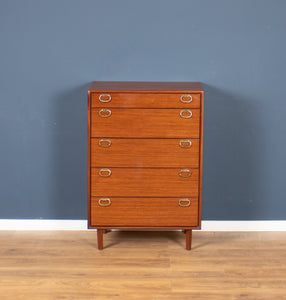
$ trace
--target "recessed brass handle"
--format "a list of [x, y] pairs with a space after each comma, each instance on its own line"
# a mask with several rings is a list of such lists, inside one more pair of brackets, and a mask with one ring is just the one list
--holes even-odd
[[112, 98], [110, 94], [101, 94], [99, 97], [100, 102], [105, 102], [103, 103], [109, 102], [113, 99]]
[[179, 173], [179, 176], [182, 177], [186, 178], [191, 176], [191, 170], [189, 169], [181, 169]]
[[110, 169], [106, 168], [102, 168], [101, 170], [100, 168], [99, 175], [102, 177], [107, 177], [111, 176], [111, 172], [112, 173]]
[[186, 198], [179, 199], [179, 203], [178, 201], [179, 206], [183, 207], [187, 207], [191, 205], [191, 200], [187, 198]]
[[179, 144], [181, 148], [190, 148], [192, 145], [192, 141], [189, 139], [183, 139], [185, 140], [180, 140], [180, 143]]
[[181, 102], [185, 103], [189, 103], [192, 102], [193, 98], [192, 99], [192, 95], [188, 94], [184, 94], [186, 95], [182, 95], [180, 99], [181, 101]]
[[111, 205], [111, 199], [109, 198], [102, 198], [98, 200], [98, 204], [103, 207], [106, 207]]
[[99, 142], [99, 146], [105, 148], [106, 148], [110, 147], [112, 143], [111, 144], [111, 140], [107, 139], [100, 139]]
[[110, 109], [106, 109], [104, 108], [99, 110], [99, 115], [102, 117], [110, 117], [112, 113]]
[[192, 116], [192, 111], [190, 110], [181, 110], [180, 112], [180, 116], [183, 118], [191, 118]]

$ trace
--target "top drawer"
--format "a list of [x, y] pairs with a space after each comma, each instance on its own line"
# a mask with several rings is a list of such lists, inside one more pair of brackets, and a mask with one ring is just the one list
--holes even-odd
[[132, 108], [186, 108], [184, 107], [193, 108], [200, 108], [200, 94], [192, 93], [127, 93], [110, 93], [91, 93], [91, 107], [109, 107]]

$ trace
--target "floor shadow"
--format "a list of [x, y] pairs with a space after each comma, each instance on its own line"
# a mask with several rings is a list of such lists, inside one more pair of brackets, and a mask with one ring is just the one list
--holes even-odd
[[[184, 234], [182, 232], [178, 231], [163, 231], [141, 230], [132, 230], [128, 231], [122, 230], [118, 230], [110, 232], [104, 235], [104, 239], [108, 234], [112, 235], [112, 242], [105, 242], [103, 247], [108, 248], [117, 245], [127, 240], [134, 240], [134, 244], [136, 244], [136, 241], [145, 241], [147, 240], [151, 242], [155, 241], [159, 243], [161, 242], [176, 241], [175, 236], [176, 236], [180, 235], [183, 239], [184, 238]], [[177, 242], [181, 245], [183, 244], [181, 243]]]
[[261, 166], [261, 159], [259, 153], [260, 133], [257, 127], [259, 123], [258, 116], [256, 112], [258, 104], [253, 100], [242, 94], [236, 94], [222, 90], [210, 85], [204, 84], [205, 94], [204, 135], [203, 190], [203, 203], [202, 216], [203, 220], [255, 220], [259, 215], [259, 175], [258, 171]]
[[60, 92], [54, 99], [54, 110], [53, 115], [56, 115], [55, 124], [55, 133], [53, 136], [53, 155], [52, 159], [53, 163], [53, 186], [54, 196], [52, 200], [51, 214], [53, 219], [86, 219], [87, 215], [87, 91], [90, 84], [86, 84]]
[[[186, 237], [182, 230], [170, 231], [123, 231], [112, 231], [112, 233], [107, 233], [108, 236], [110, 234], [111, 239], [106, 240], [106, 233], [104, 236], [104, 248], [110, 248], [121, 243], [123, 243], [127, 240], [134, 240], [134, 245], [138, 244], [137, 241], [143, 241], [141, 240], [147, 241], [146, 240], [151, 242], [155, 241], [159, 243], [165, 243], [163, 242], [179, 245], [183, 250], [186, 246]], [[193, 235], [192, 249], [198, 249], [213, 243], [213, 241], [203, 240], [205, 241], [200, 242], [200, 239], [198, 239]]]

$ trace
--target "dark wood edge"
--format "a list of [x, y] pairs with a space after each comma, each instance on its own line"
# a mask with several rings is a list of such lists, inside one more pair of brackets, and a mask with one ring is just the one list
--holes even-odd
[[200, 166], [199, 173], [199, 206], [198, 204], [199, 209], [198, 216], [199, 220], [198, 220], [200, 228], [201, 226], [202, 208], [202, 181], [203, 163], [203, 127], [204, 109], [204, 91], [202, 91], [201, 94], [201, 102], [200, 109], [201, 107], [200, 126], [200, 146], [199, 165]]
[[107, 93], [126, 94], [136, 93], [151, 94], [181, 94], [185, 93], [192, 94], [201, 94], [201, 92], [199, 91], [183, 90], [171, 91], [161, 90], [163, 91], [157, 90], [159, 91], [151, 90], [128, 90], [130, 91], [124, 90], [110, 90], [104, 89], [100, 90], [91, 90], [90, 88], [89, 92], [92, 93]]
[[[122, 107], [112, 106], [108, 106], [108, 108], [113, 109], [119, 109], [124, 110], [128, 109], [145, 110], [181, 110], [185, 108], [188, 109], [192, 110], [196, 110], [196, 111], [200, 110], [200, 107], [195, 108], [177, 107], [166, 108], [166, 107], [152, 108], [144, 107]], [[99, 106], [93, 106], [92, 105], [91, 110], [95, 111], [101, 109], [103, 108]]]
[[[135, 140], [143, 140], [141, 139], [150, 140], [167, 140], [165, 139], [172, 140], [180, 140], [183, 138], [179, 137], [174, 137], [170, 138], [162, 137], [157, 138], [157, 137], [152, 138], [140, 137], [133, 138], [131, 137], [109, 137], [108, 135], [108, 138], [117, 139]], [[192, 140], [200, 140], [200, 138], [198, 137], [193, 138], [188, 135], [186, 135], [182, 137], [185, 138], [192, 138]], [[92, 136], [91, 139], [100, 139], [103, 137], [101, 136]]]
[[148, 227], [132, 226], [94, 226], [90, 225], [89, 229], [125, 229], [129, 231], [136, 230], [184, 230], [197, 229], [201, 229], [201, 226], [189, 226], [191, 227], [185, 226], [181, 226], [175, 227], [177, 226], [167, 227], [161, 227], [163, 226], [156, 227], [152, 226]]
[[90, 191], [90, 113], [91, 95], [89, 89], [88, 92], [88, 101], [87, 120], [87, 135], [88, 139], [87, 148], [87, 199], [88, 207], [87, 214], [88, 224], [88, 228], [92, 228], [90, 222], [91, 222], [91, 218], [90, 216], [91, 212], [90, 211], [91, 207], [90, 206], [91, 202]]

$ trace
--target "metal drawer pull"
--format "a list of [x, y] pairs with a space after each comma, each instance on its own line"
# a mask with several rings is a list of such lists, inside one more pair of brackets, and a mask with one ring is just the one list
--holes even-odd
[[110, 117], [112, 113], [110, 109], [106, 109], [104, 108], [99, 110], [99, 115], [102, 117]]
[[112, 143], [111, 144], [111, 140], [107, 139], [100, 139], [99, 142], [99, 146], [105, 148], [106, 148], [110, 147]]
[[111, 172], [112, 173], [110, 169], [106, 168], [102, 168], [101, 170], [100, 168], [99, 175], [102, 177], [107, 177], [111, 176]]
[[185, 140], [180, 140], [180, 143], [179, 144], [181, 148], [190, 148], [192, 145], [192, 141], [188, 139], [183, 139]]
[[181, 110], [180, 115], [182, 118], [191, 118], [192, 116], [192, 111], [190, 110]]
[[187, 198], [184, 198], [180, 199], [178, 203], [179, 203], [179, 206], [183, 207], [187, 207], [191, 205], [191, 200]]
[[182, 95], [180, 99], [181, 101], [181, 102], [185, 103], [189, 103], [192, 102], [193, 98], [192, 99], [192, 95], [186, 94], [184, 95]]
[[109, 102], [113, 99], [112, 98], [110, 94], [101, 94], [99, 97], [100, 102], [105, 102], [103, 103]]
[[191, 176], [191, 170], [189, 169], [181, 169], [179, 173], [179, 176], [186, 178]]
[[98, 204], [103, 207], [106, 207], [111, 205], [111, 199], [109, 198], [102, 198], [98, 200]]

